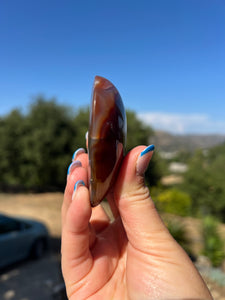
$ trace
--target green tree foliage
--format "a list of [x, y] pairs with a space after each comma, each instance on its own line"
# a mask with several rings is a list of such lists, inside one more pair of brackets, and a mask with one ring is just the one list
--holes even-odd
[[128, 151], [132, 149], [134, 147], [138, 145], [148, 145], [149, 141], [149, 139], [153, 134], [153, 132], [151, 128], [139, 120], [136, 115], [133, 111], [128, 110], [126, 111], [127, 119], [127, 141], [126, 150]]
[[211, 216], [208, 216], [203, 219], [202, 233], [203, 231], [203, 254], [209, 258], [211, 262], [214, 267], [217, 267], [221, 265], [225, 257], [224, 246], [224, 242], [220, 235], [218, 231], [218, 223], [215, 218]]
[[83, 147], [81, 148], [86, 148], [86, 143], [85, 136], [89, 126], [89, 108], [80, 108], [76, 114], [74, 120], [73, 119], [73, 124], [74, 128], [78, 128], [76, 129], [80, 131], [78, 132], [77, 132], [75, 140], [76, 148]]
[[191, 196], [192, 200], [192, 210], [194, 214], [206, 215], [211, 214], [217, 216], [221, 220], [225, 221], [225, 183], [224, 179], [225, 157], [225, 144], [213, 148], [206, 152], [200, 150], [196, 152], [191, 161], [189, 165], [189, 169], [185, 175], [184, 188], [188, 191]]
[[75, 148], [75, 144], [72, 138], [76, 136], [76, 128], [74, 128], [70, 111], [67, 107], [57, 105], [55, 100], [47, 101], [40, 96], [31, 106], [27, 115], [23, 115], [18, 111], [14, 111], [7, 116], [1, 119], [0, 134], [1, 143], [0, 144], [0, 159], [1, 187], [19, 188], [26, 189], [34, 188], [40, 190], [52, 188], [62, 188], [65, 181], [66, 173], [65, 167], [71, 159], [71, 154]]
[[22, 177], [23, 177], [24, 181], [29, 178], [28, 186], [35, 186], [42, 187], [46, 186], [53, 187], [57, 186], [62, 187], [65, 180], [65, 163], [69, 163], [71, 152], [73, 152], [73, 146], [75, 141], [76, 129], [73, 125], [72, 116], [69, 111], [69, 108], [56, 104], [55, 100], [46, 101], [40, 97], [30, 108], [30, 111], [25, 120], [27, 131], [27, 133], [24, 137], [24, 165]]
[[182, 216], [186, 216], [190, 214], [191, 203], [191, 199], [189, 195], [186, 193], [177, 189], [178, 188], [174, 188], [163, 191], [157, 197], [156, 204], [159, 210], [163, 212], [175, 214]]
[[192, 156], [192, 152], [187, 150], [181, 149], [183, 150], [178, 151], [175, 156], [176, 157], [174, 157], [171, 159], [167, 161], [171, 162], [178, 162], [187, 164]]
[[181, 222], [177, 220], [173, 220], [169, 219], [164, 221], [170, 233], [173, 237], [181, 246], [188, 254], [190, 257], [194, 257], [192, 252], [191, 249], [191, 243], [189, 237], [188, 237], [185, 225]]
[[[72, 154], [78, 147], [86, 147], [85, 140], [85, 134], [88, 130], [89, 118], [89, 108], [82, 108], [75, 112], [74, 110], [69, 107], [57, 104], [55, 99], [46, 100], [42, 97], [38, 97], [34, 103], [29, 108], [27, 114], [23, 114], [17, 110], [12, 111], [9, 115], [0, 118], [0, 188], [17, 188], [31, 190], [33, 189], [43, 191], [51, 189], [63, 189], [65, 184], [67, 167], [71, 161]], [[137, 145], [141, 144], [148, 145], [149, 136], [152, 134], [152, 130], [137, 119], [135, 113], [128, 111], [127, 115], [128, 123], [128, 129], [127, 150]], [[160, 175], [156, 173], [157, 167], [151, 172], [151, 178], [158, 178]]]
[[23, 154], [21, 150], [23, 149], [23, 137], [25, 133], [24, 119], [21, 113], [17, 110], [13, 110], [10, 114], [5, 117], [0, 119], [0, 183], [7, 182], [8, 184], [21, 183], [17, 180], [20, 173], [21, 165]]

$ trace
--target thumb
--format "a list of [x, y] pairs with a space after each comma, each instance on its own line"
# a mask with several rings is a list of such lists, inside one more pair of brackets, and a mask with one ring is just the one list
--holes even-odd
[[153, 242], [154, 240], [158, 243], [161, 240], [169, 237], [168, 231], [160, 217], [150, 196], [149, 190], [144, 183], [144, 174], [151, 159], [153, 154], [154, 146], [152, 145], [147, 147], [143, 146], [139, 146], [131, 150], [126, 156], [123, 161], [115, 187], [115, 199], [128, 239], [133, 245], [135, 247], [144, 250], [149, 245], [146, 240]]

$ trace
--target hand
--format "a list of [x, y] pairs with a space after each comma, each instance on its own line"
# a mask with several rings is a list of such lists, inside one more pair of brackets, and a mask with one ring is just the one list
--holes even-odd
[[[88, 156], [82, 151], [78, 151], [76, 161], [70, 169], [67, 181], [62, 209], [62, 269], [68, 297], [71, 300], [80, 299], [113, 299], [118, 300], [135, 299], [139, 300], [152, 299], [213, 299], [201, 277], [188, 256], [172, 237], [162, 221], [149, 194], [149, 190], [144, 184], [144, 173], [152, 156], [153, 152], [151, 147], [140, 146], [135, 148], [124, 158], [113, 192], [109, 194], [107, 198], [116, 219], [112, 223], [100, 205], [91, 209], [89, 198], [88, 181]], [[77, 187], [74, 192], [75, 182]]]

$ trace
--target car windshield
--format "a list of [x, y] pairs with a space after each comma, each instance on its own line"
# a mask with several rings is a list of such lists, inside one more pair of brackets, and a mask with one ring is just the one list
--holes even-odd
[[4, 216], [0, 216], [0, 234], [8, 233], [11, 232], [20, 230], [21, 226], [20, 222], [14, 219], [9, 218]]

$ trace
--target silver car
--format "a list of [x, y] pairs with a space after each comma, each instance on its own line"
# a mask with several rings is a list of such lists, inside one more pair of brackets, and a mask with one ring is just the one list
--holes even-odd
[[30, 256], [37, 258], [41, 257], [44, 253], [47, 248], [48, 244], [48, 232], [46, 227], [42, 223], [32, 220], [14, 218], [0, 214], [0, 269], [15, 262], [22, 260]]

